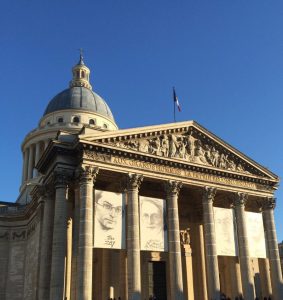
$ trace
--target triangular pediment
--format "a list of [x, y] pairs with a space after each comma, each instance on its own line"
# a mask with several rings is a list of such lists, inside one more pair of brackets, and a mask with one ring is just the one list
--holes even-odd
[[107, 132], [103, 132], [92, 134], [82, 133], [79, 139], [93, 143], [106, 145], [127, 151], [163, 158], [175, 160], [197, 165], [205, 166], [212, 169], [227, 171], [235, 173], [250, 175], [276, 181], [279, 181], [277, 176], [222, 140], [194, 121], [169, 124], [159, 125]]

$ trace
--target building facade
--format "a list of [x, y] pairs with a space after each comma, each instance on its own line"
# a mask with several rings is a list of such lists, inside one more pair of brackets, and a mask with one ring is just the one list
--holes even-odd
[[274, 219], [275, 198], [274, 193], [279, 181], [277, 176], [225, 142], [194, 121], [119, 130], [110, 109], [104, 100], [92, 90], [89, 80], [90, 73], [81, 56], [79, 63], [73, 69], [73, 78], [68, 89], [55, 96], [48, 105], [38, 127], [26, 136], [22, 145], [23, 157], [22, 183], [16, 204], [0, 202], [0, 299], [29, 299], [58, 300], [120, 299], [201, 300], [220, 299], [225, 295], [231, 299], [268, 299], [283, 300], [282, 275]]

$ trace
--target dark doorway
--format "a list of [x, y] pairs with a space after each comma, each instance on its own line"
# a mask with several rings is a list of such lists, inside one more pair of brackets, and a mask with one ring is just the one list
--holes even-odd
[[157, 300], [167, 300], [166, 276], [166, 263], [164, 262], [149, 262], [148, 267], [148, 280], [149, 296], [152, 297]]

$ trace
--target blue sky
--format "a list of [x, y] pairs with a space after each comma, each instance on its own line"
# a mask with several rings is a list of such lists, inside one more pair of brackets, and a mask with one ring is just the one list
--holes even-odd
[[[177, 115], [177, 121], [194, 120], [281, 177], [283, 173], [283, 143], [282, 126], [283, 104], [283, 1], [211, 0], [113, 1], [86, 1], [62, 0], [58, 1], [12, 0], [1, 3], [0, 21], [1, 95], [1, 146], [0, 201], [14, 201], [17, 197], [21, 174], [22, 161], [20, 145], [27, 133], [36, 126], [49, 100], [59, 92], [67, 87], [71, 77], [71, 68], [78, 60], [78, 48], [85, 48], [85, 63], [91, 68], [91, 80], [94, 90], [106, 99], [120, 128], [124, 128], [172, 122], [172, 86], [175, 86], [183, 111]], [[276, 220], [279, 240], [283, 241], [283, 187], [278, 187], [277, 198]]]

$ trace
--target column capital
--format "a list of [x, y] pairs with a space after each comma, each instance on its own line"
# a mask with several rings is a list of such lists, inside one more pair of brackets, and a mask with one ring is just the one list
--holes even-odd
[[139, 190], [142, 182], [143, 180], [143, 175], [139, 174], [132, 173], [128, 173], [127, 178], [127, 189], [130, 190]]
[[264, 199], [262, 203], [262, 209], [265, 210], [275, 209], [276, 205], [276, 198], [272, 197], [268, 197], [264, 198]]
[[53, 192], [52, 188], [48, 185], [37, 185], [32, 193], [31, 193], [33, 198], [34, 197], [38, 199], [41, 198], [41, 201], [46, 202], [47, 199], [49, 199]]
[[246, 204], [248, 199], [248, 194], [239, 192], [238, 192], [234, 194], [234, 200], [233, 202], [234, 206], [244, 206], [244, 208]]
[[203, 198], [202, 196], [203, 202], [213, 202], [216, 194], [217, 190], [215, 187], [207, 186], [206, 185], [203, 189]]
[[70, 178], [70, 176], [68, 172], [64, 170], [55, 170], [53, 176], [54, 176], [53, 179], [55, 187], [55, 189], [58, 188], [65, 187], [69, 184]]
[[89, 183], [96, 180], [96, 177], [99, 171], [99, 168], [94, 166], [86, 165], [81, 165], [76, 171], [78, 175], [80, 184], [85, 183]]
[[177, 181], [169, 180], [168, 181], [164, 183], [165, 187], [165, 192], [166, 190], [167, 195], [178, 195], [182, 186], [183, 185], [181, 181]]

